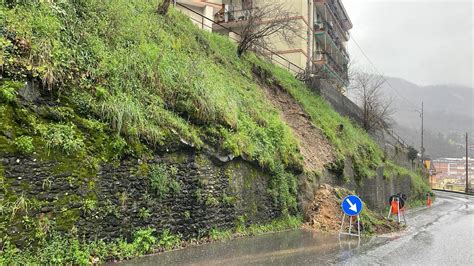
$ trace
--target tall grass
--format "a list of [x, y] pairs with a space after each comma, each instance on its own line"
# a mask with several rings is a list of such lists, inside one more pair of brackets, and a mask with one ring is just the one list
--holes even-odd
[[[174, 140], [182, 140], [198, 148], [211, 136], [217, 145], [223, 147], [232, 153], [254, 159], [265, 167], [272, 168], [279, 163], [302, 165], [296, 141], [275, 110], [265, 98], [260, 89], [252, 80], [249, 63], [237, 58], [235, 45], [223, 37], [200, 31], [182, 14], [172, 9], [166, 18], [155, 14], [156, 1], [143, 0], [91, 1], [86, 0], [53, 2], [41, 1], [21, 2], [10, 9], [4, 4], [0, 6], [0, 23], [8, 33], [1, 40], [8, 40], [7, 35], [14, 36], [13, 40], [26, 42], [29, 56], [19, 56], [8, 52], [9, 46], [2, 50], [3, 57], [19, 59], [20, 67], [27, 68], [41, 77], [43, 81], [66, 95], [76, 89], [94, 96], [90, 109], [96, 116], [109, 123], [115, 131], [133, 140], [143, 139], [151, 144], [161, 145]], [[11, 73], [18, 65], [6, 67]], [[67, 97], [69, 101], [80, 103], [74, 97]]]

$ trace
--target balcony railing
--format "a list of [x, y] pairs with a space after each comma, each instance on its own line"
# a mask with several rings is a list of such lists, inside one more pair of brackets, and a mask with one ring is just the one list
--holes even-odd
[[222, 12], [218, 12], [215, 16], [215, 21], [218, 23], [241, 21], [247, 20], [251, 14], [253, 9], [245, 9], [243, 10], [233, 10]]
[[328, 1], [327, 4], [331, 12], [332, 12], [339, 22], [345, 21], [343, 20], [345, 19], [341, 17], [338, 9], [340, 9], [335, 5], [335, 1]]
[[338, 13], [335, 13], [334, 6], [332, 10], [329, 3], [326, 3], [322, 6], [329, 11], [329, 16], [333, 19], [329, 19], [326, 15], [323, 16], [321, 12], [318, 11], [318, 16], [320, 17], [324, 17], [324, 19], [329, 21], [333, 20], [335, 21], [333, 21], [335, 25], [333, 27], [338, 29], [346, 40], [349, 40], [350, 36], [349, 37], [349, 32], [343, 28], [342, 23], [341, 19], [340, 21], [340, 16], [336, 15]]
[[[347, 53], [346, 48], [343, 44], [339, 37], [335, 34], [333, 30], [331, 30], [330, 25], [329, 23], [325, 22], [319, 23], [321, 22], [317, 22], [316, 24], [315, 22], [315, 29], [318, 30], [325, 32], [328, 36], [330, 40], [329, 42], [331, 42], [334, 47], [342, 53], [346, 60], [350, 59], [349, 58], [348, 51]], [[321, 28], [321, 24], [325, 25], [323, 26], [325, 27]]]
[[348, 70], [347, 65], [343, 64], [338, 64], [330, 54], [322, 51], [316, 51], [313, 56], [314, 60], [317, 61], [323, 61], [330, 66], [330, 67], [343, 81], [348, 82]]

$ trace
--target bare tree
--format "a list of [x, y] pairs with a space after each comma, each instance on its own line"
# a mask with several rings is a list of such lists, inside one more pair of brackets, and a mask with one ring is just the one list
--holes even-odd
[[258, 7], [246, 6], [242, 17], [236, 22], [240, 24], [241, 31], [240, 33], [241, 37], [238, 46], [237, 52], [239, 57], [243, 55], [247, 51], [251, 49], [263, 54], [267, 54], [273, 47], [270, 41], [277, 37], [282, 39], [288, 44], [294, 44], [296, 38], [298, 38], [301, 30], [301, 25], [293, 13], [289, 11], [289, 7], [283, 2], [279, 2], [275, 3], [274, 1], [265, 0], [263, 1], [259, 1]]
[[384, 96], [382, 92], [382, 86], [385, 82], [382, 76], [370, 74], [365, 72], [351, 72], [351, 82], [350, 89], [354, 93], [355, 97], [363, 112], [363, 126], [366, 131], [372, 131], [391, 127], [392, 121], [391, 117], [394, 113], [393, 102], [394, 102], [392, 98]]

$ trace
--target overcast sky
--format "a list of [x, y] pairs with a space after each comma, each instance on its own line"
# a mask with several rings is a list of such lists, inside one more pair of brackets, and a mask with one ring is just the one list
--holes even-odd
[[[351, 34], [360, 45], [366, 54], [383, 74], [390, 76], [402, 78], [420, 85], [445, 84], [456, 84], [473, 87], [473, 0], [342, 0], [354, 25]], [[351, 56], [359, 67], [366, 69], [369, 65], [352, 40], [348, 45]]]

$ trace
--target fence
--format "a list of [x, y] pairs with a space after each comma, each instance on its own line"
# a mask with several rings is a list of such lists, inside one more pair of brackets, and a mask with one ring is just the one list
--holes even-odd
[[388, 131], [392, 136], [394, 138], [403, 146], [406, 148], [408, 148], [409, 144], [404, 141], [400, 136], [393, 131], [393, 129], [392, 129]]

